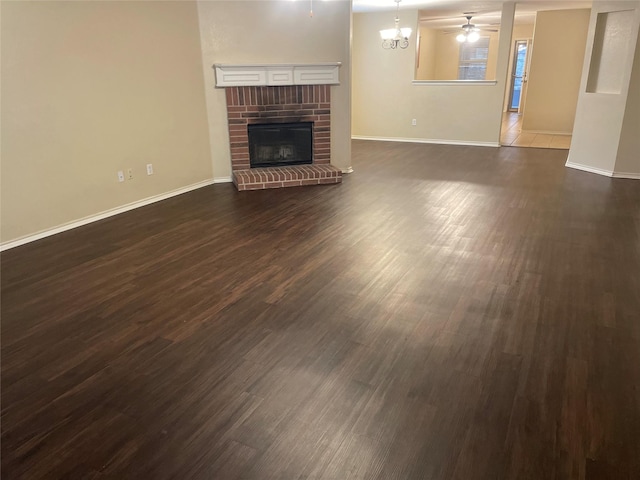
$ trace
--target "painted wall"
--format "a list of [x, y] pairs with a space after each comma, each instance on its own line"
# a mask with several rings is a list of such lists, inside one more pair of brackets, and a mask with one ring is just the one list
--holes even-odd
[[[416, 72], [416, 80], [456, 80], [458, 76], [459, 56], [460, 43], [456, 40], [455, 35], [439, 29], [433, 29], [420, 26], [420, 62]], [[495, 74], [497, 61], [499, 33], [489, 33], [484, 36], [490, 36], [489, 51], [487, 62], [486, 75], [487, 80], [495, 79]]]
[[444, 35], [442, 31], [437, 35], [436, 58], [436, 62], [434, 78], [430, 79], [425, 77], [425, 80], [458, 80], [459, 43], [450, 35]]
[[436, 61], [438, 36], [438, 30], [421, 26], [419, 28], [420, 39], [419, 52], [419, 60], [417, 65], [415, 78], [421, 80], [436, 79]]
[[589, 24], [590, 10], [586, 9], [566, 10], [543, 11], [537, 12], [534, 33], [533, 48], [526, 97], [526, 106], [523, 117], [522, 131], [572, 134], [573, 128]]
[[[1, 31], [2, 104], [1, 109], [1, 241], [5, 243], [134, 202], [210, 179], [212, 174], [196, 3], [190, 2], [48, 2], [2, 2]], [[133, 168], [134, 179], [118, 183], [116, 172]], [[146, 176], [146, 163], [153, 163], [154, 175]]]
[[[407, 50], [383, 50], [379, 40], [379, 30], [387, 27], [394, 17], [387, 12], [377, 13], [358, 13], [353, 15], [353, 112], [352, 131], [355, 138], [407, 139], [417, 141], [432, 141], [457, 143], [498, 144], [511, 34], [500, 36], [496, 72], [497, 84], [488, 86], [470, 85], [417, 85], [412, 83], [415, 70], [416, 42], [414, 38]], [[401, 10], [399, 23], [416, 29], [418, 22], [418, 10]], [[514, 4], [505, 4], [505, 17], [502, 22], [502, 31], [511, 32]], [[410, 125], [413, 118], [417, 120], [417, 126]]]
[[616, 162], [615, 171], [619, 174], [632, 175], [636, 178], [640, 178], [640, 135], [637, 133], [640, 132], [640, 35], [637, 36], [634, 59], [624, 116]]
[[309, 2], [280, 1], [235, 1], [199, 2], [200, 26], [207, 107], [212, 151], [214, 178], [231, 176], [230, 154], [228, 148], [228, 137], [225, 94], [224, 89], [215, 89], [215, 73], [212, 67], [214, 63], [240, 64], [253, 63], [293, 63], [342, 62], [340, 69], [340, 85], [331, 87], [332, 127], [332, 164], [344, 170], [350, 167], [351, 148], [350, 143], [351, 108], [350, 95], [350, 36], [351, 6], [349, 1], [314, 2], [314, 17], [309, 17]]
[[[640, 2], [621, 1], [617, 2], [594, 2], [591, 15], [581, 83], [576, 115], [576, 121], [567, 166], [606, 175], [620, 175], [638, 178], [640, 173], [638, 162], [638, 133], [640, 126], [638, 83], [638, 33], [640, 26]], [[603, 64], [609, 70], [617, 70], [616, 82], [620, 91], [604, 93], [591, 90], [589, 79], [610, 77], [609, 73], [600, 71]], [[609, 22], [600, 22], [605, 35], [596, 35], [599, 19], [609, 18]], [[607, 59], [598, 58], [605, 51]]]
[[513, 30], [512, 38], [515, 42], [515, 40], [529, 39], [533, 38], [534, 28], [534, 24], [532, 23], [530, 24], [522, 24], [514, 25]]

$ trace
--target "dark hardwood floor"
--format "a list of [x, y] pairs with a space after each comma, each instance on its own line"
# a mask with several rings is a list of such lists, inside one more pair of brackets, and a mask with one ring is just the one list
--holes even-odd
[[607, 178], [565, 168], [566, 150], [464, 147], [355, 141], [353, 151], [355, 172], [340, 185], [237, 193], [230, 184], [212, 186], [4, 252], [1, 256], [2, 306], [2, 479], [278, 479], [635, 480], [640, 478], [640, 181]]

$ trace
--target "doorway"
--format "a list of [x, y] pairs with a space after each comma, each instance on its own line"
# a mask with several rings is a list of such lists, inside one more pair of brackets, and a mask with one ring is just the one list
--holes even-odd
[[528, 67], [529, 49], [530, 40], [516, 40], [513, 51], [513, 68], [511, 77], [509, 99], [507, 111], [512, 112], [520, 112], [523, 103], [522, 101], [524, 97], [523, 90], [526, 85], [526, 78]]
[[529, 73], [531, 62], [532, 43], [533, 25], [531, 31], [524, 34], [520, 31], [519, 39], [514, 40], [510, 65], [510, 81], [502, 120], [500, 142], [504, 146], [562, 149], [569, 149], [571, 141], [571, 136], [538, 132], [522, 132], [522, 125], [526, 99]]

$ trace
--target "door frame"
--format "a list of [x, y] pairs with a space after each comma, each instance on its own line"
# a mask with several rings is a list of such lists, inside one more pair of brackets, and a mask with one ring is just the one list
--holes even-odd
[[[527, 82], [531, 56], [532, 40], [529, 38], [525, 38], [521, 39], [513, 39], [513, 49], [511, 61], [511, 75], [509, 81], [509, 92], [506, 112], [516, 112], [519, 114], [523, 114], [526, 94], [526, 84]], [[517, 109], [512, 108], [513, 97], [515, 88], [516, 71], [518, 52], [518, 44], [522, 43], [526, 43], [526, 52], [524, 62], [525, 63], [523, 72], [519, 104]]]

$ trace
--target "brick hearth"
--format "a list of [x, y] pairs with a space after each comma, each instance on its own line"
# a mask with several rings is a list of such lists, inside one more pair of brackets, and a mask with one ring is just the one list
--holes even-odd
[[[305, 86], [253, 87], [228, 87], [226, 90], [233, 182], [239, 190], [274, 188], [307, 185], [313, 185], [342, 182], [342, 174], [340, 170], [330, 165], [330, 85], [306, 85]], [[294, 123], [296, 122], [313, 122], [313, 164], [287, 167], [250, 168], [247, 125], [261, 123]]]

